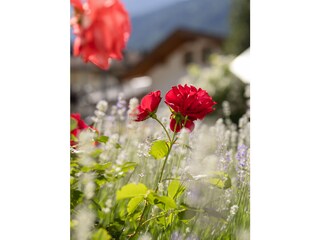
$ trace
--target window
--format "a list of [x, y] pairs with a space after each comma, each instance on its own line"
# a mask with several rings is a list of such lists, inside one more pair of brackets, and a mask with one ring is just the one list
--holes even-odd
[[207, 48], [203, 48], [202, 51], [202, 62], [204, 63], [208, 63], [211, 55], [213, 52], [211, 48], [205, 47]]
[[193, 63], [193, 61], [194, 61], [192, 52], [189, 51], [185, 53], [184, 58], [184, 64], [187, 65]]

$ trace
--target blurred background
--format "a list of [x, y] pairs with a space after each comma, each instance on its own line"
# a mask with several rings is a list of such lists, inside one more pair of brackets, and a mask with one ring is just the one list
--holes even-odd
[[[248, 106], [250, 77], [249, 78], [250, 32], [250, 0], [122, 0], [131, 18], [132, 30], [130, 39], [124, 52], [124, 61], [112, 61], [110, 69], [106, 71], [100, 69], [92, 64], [83, 62], [81, 58], [72, 57], [72, 47], [74, 36], [71, 29], [71, 112], [79, 112], [89, 124], [97, 102], [104, 99], [111, 104], [117, 103], [119, 93], [123, 93], [124, 98], [128, 100], [133, 97], [141, 98], [150, 91], [161, 90], [163, 96], [171, 87], [180, 83], [188, 83], [205, 89], [218, 104], [212, 118], [222, 117], [224, 111], [230, 111], [230, 117], [233, 122], [237, 122], [240, 117], [245, 113]], [[73, 10], [71, 6], [71, 15]]]

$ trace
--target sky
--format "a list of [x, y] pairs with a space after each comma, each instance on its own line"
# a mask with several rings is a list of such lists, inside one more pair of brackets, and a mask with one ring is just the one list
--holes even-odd
[[189, 1], [187, 0], [122, 0], [122, 1], [125, 5], [128, 11], [132, 17], [153, 11], [154, 10], [167, 6], [174, 3], [184, 1]]

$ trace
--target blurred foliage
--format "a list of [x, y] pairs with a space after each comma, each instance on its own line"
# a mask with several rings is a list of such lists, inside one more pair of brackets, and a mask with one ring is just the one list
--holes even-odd
[[250, 0], [233, 0], [232, 5], [230, 16], [230, 21], [231, 29], [230, 34], [224, 46], [224, 49], [227, 54], [231, 54], [238, 55], [245, 50], [250, 47]]
[[[206, 90], [213, 99], [219, 104], [215, 105], [216, 110], [213, 114], [217, 117], [222, 117], [228, 115], [233, 122], [237, 123], [240, 118], [246, 112], [247, 108], [247, 97], [245, 96], [246, 84], [234, 75], [229, 69], [229, 65], [234, 58], [233, 56], [229, 55], [221, 55], [215, 54], [210, 57], [210, 66], [205, 67], [203, 68], [195, 64], [189, 65], [188, 70], [189, 74], [185, 77], [181, 79], [181, 83], [188, 83]], [[229, 104], [222, 104], [227, 102]]]

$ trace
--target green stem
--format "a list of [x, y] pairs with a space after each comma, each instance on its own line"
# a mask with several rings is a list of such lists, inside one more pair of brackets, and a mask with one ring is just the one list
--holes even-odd
[[145, 204], [143, 210], [139, 221], [138, 226], [134, 232], [134, 233], [127, 237], [130, 237], [127, 239], [130, 239], [134, 237], [138, 232], [139, 228], [143, 225], [140, 224], [142, 224], [142, 220], [147, 208], [148, 204], [146, 200], [145, 199]]
[[[157, 218], [166, 216], [171, 214], [172, 212], [170, 211], [166, 211], [168, 212], [161, 213], [157, 215], [150, 218], [143, 222], [141, 226], [145, 225], [146, 223], [151, 221], [152, 220], [157, 219]], [[179, 213], [184, 211], [186, 210], [177, 210], [172, 213]]]
[[[156, 114], [151, 115], [151, 117], [157, 121], [162, 127], [164, 129], [169, 140], [170, 145], [163, 165], [161, 171], [159, 179], [157, 183], [155, 193], [157, 193], [159, 184], [162, 180], [164, 169], [168, 159], [170, 153], [172, 148], [172, 145], [176, 142], [177, 138], [175, 139], [177, 133], [175, 132], [177, 125], [177, 123], [175, 124], [174, 131], [172, 138], [170, 136], [164, 125], [162, 123], [157, 117]], [[148, 206], [149, 206], [147, 202], [146, 201], [139, 221], [138, 226], [133, 234], [129, 235], [128, 238], [129, 239], [133, 238], [137, 233], [139, 229], [142, 225], [142, 220]]]
[[165, 132], [170, 142], [171, 142], [171, 138], [166, 128], [163, 124], [157, 117], [158, 116], [153, 116], [152, 118], [154, 119], [161, 125]]
[[162, 180], [164, 169], [165, 167], [170, 153], [173, 145], [176, 141], [175, 137], [177, 133], [175, 131], [177, 126], [177, 122], [175, 125], [174, 129], [174, 133], [172, 137], [172, 139], [170, 136], [164, 125], [162, 123], [157, 117], [155, 113], [154, 115], [150, 116], [154, 119], [162, 126], [165, 131], [167, 136], [169, 140], [169, 144], [170, 144], [168, 151], [165, 158], [164, 163], [161, 170], [159, 179], [157, 183], [155, 192], [157, 193], [159, 185], [159, 184]]
[[170, 145], [168, 151], [168, 152], [164, 161], [164, 163], [161, 170], [159, 179], [157, 183], [155, 192], [157, 193], [159, 185], [159, 184], [162, 180], [164, 169], [168, 159], [168, 157], [171, 151], [173, 143], [170, 141]]

